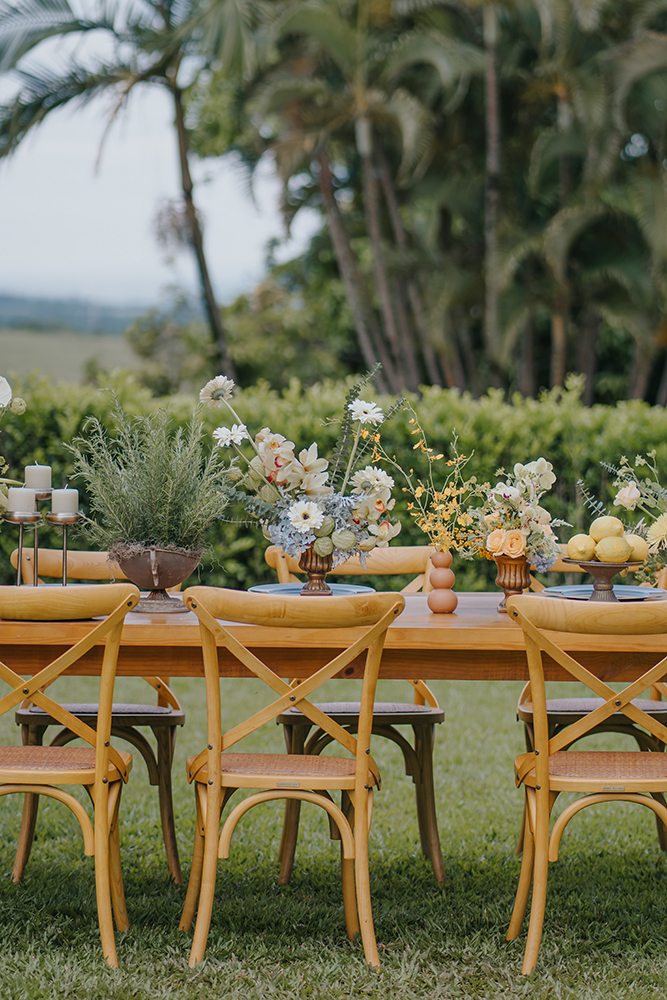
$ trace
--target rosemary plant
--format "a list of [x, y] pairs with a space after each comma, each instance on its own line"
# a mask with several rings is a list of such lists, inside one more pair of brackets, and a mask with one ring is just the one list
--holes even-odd
[[95, 547], [107, 549], [115, 556], [129, 555], [151, 546], [201, 554], [207, 531], [219, 517], [229, 500], [228, 473], [217, 448], [204, 454], [204, 427], [195, 411], [185, 427], [173, 429], [169, 415], [163, 408], [147, 416], [131, 416], [125, 413], [116, 399], [112, 412], [116, 430], [109, 433], [97, 418], [89, 418], [84, 427], [85, 437], [78, 438], [68, 447], [74, 456], [76, 476], [84, 481], [88, 491], [91, 516], [84, 521], [84, 528]]

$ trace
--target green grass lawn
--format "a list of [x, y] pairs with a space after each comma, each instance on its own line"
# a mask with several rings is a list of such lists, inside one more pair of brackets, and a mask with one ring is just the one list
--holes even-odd
[[[216, 903], [205, 962], [194, 972], [187, 967], [190, 937], [176, 930], [186, 889], [169, 883], [160, 832], [156, 790], [149, 787], [142, 764], [138, 759], [121, 806], [123, 868], [131, 929], [117, 937], [121, 970], [109, 970], [104, 964], [97, 930], [92, 859], [84, 858], [78, 826], [63, 805], [42, 800], [35, 846], [23, 883], [15, 887], [10, 878], [19, 820], [19, 797], [2, 800], [3, 834], [0, 850], [0, 1000], [86, 1000], [262, 998], [391, 998], [600, 997], [663, 998], [667, 990], [667, 860], [658, 849], [653, 818], [649, 811], [623, 804], [592, 808], [575, 818], [564, 835], [560, 861], [552, 866], [543, 943], [537, 972], [527, 979], [520, 974], [524, 937], [509, 945], [505, 940], [519, 869], [515, 848], [523, 797], [513, 784], [512, 757], [523, 749], [523, 734], [513, 715], [520, 685], [507, 683], [437, 682], [432, 684], [447, 713], [436, 743], [436, 790], [447, 881], [441, 889], [420, 853], [411, 781], [403, 775], [399, 751], [384, 740], [373, 745], [383, 773], [383, 788], [376, 798], [371, 840], [371, 875], [375, 921], [382, 963], [379, 974], [365, 967], [360, 941], [349, 945], [345, 934], [336, 842], [330, 842], [323, 811], [305, 805], [294, 875], [290, 886], [278, 886], [276, 858], [280, 832], [281, 807], [273, 803], [250, 810], [235, 833], [230, 861], [219, 863]], [[182, 856], [187, 874], [194, 813], [193, 794], [184, 777], [184, 757], [204, 744], [203, 680], [175, 680], [175, 688], [187, 711], [187, 725], [179, 734], [175, 772], [175, 808]], [[224, 680], [225, 724], [246, 716], [263, 696], [259, 681]], [[273, 725], [253, 737], [253, 749], [283, 750], [281, 731]], [[66, 678], [70, 698], [91, 699], [94, 680]], [[140, 680], [119, 681], [119, 697], [141, 698], [148, 689]], [[409, 698], [404, 686], [391, 681], [381, 692], [382, 698]], [[0, 740], [14, 742], [13, 722], [4, 718]], [[352, 698], [353, 682], [338, 682], [335, 695]]]

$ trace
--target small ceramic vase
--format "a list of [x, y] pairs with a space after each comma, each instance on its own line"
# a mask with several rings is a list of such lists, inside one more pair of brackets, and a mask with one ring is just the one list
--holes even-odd
[[499, 613], [506, 613], [506, 601], [509, 596], [519, 595], [530, 586], [531, 579], [527, 560], [525, 556], [513, 557], [501, 555], [494, 557], [497, 567], [496, 585], [504, 590], [504, 596], [498, 607]]
[[434, 567], [429, 576], [430, 585], [434, 588], [427, 594], [427, 602], [431, 612], [440, 614], [451, 613], [457, 608], [458, 598], [452, 589], [456, 577], [450, 568], [452, 561], [452, 556], [450, 552], [435, 551], [431, 556], [431, 561]]

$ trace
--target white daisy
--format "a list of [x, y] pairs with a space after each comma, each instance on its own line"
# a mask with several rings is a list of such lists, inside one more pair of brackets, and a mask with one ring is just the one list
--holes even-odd
[[232, 429], [225, 426], [217, 427], [212, 433], [212, 436], [219, 447], [229, 447], [232, 443]]
[[200, 402], [205, 403], [210, 407], [214, 407], [219, 406], [231, 398], [235, 385], [234, 381], [220, 374], [207, 382], [200, 392]]
[[372, 466], [368, 466], [358, 472], [353, 476], [351, 481], [353, 486], [358, 488], [373, 491], [381, 489], [392, 489], [394, 485], [394, 479], [383, 470]]
[[299, 501], [290, 507], [287, 513], [290, 522], [296, 530], [304, 534], [311, 532], [322, 526], [324, 519], [324, 513], [315, 502]]
[[243, 440], [249, 439], [250, 436], [246, 426], [242, 424], [234, 424], [230, 431], [230, 437], [233, 444], [240, 445]]
[[0, 407], [8, 407], [12, 399], [12, 390], [7, 380], [2, 376], [0, 376]]
[[366, 423], [380, 424], [383, 420], [383, 411], [377, 404], [359, 399], [347, 405], [353, 420], [358, 421], [363, 424]]
[[646, 536], [649, 546], [659, 546], [667, 541], [667, 513], [662, 513], [649, 528]]

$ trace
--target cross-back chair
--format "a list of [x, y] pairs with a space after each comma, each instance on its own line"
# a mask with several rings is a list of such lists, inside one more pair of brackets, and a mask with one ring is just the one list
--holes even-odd
[[[139, 601], [139, 590], [130, 583], [48, 590], [28, 588], [0, 587], [0, 620], [55, 621], [87, 619], [103, 615], [108, 616], [88, 632], [84, 637], [26, 681], [11, 669], [11, 663], [0, 663], [0, 678], [11, 690], [0, 699], [0, 715], [10, 711], [18, 704], [34, 704], [90, 746], [86, 748], [42, 745], [0, 746], [0, 796], [16, 792], [35, 797], [44, 795], [64, 803], [74, 814], [82, 830], [85, 854], [94, 857], [98, 920], [104, 956], [109, 965], [118, 967], [113, 924], [121, 931], [128, 927], [120, 861], [118, 817], [122, 785], [127, 781], [132, 762], [131, 754], [116, 750], [111, 744], [111, 709], [117, 660], [124, 617]], [[96, 728], [91, 727], [45, 693], [46, 689], [95, 645], [103, 640], [105, 644], [101, 672]], [[78, 800], [60, 786], [83, 785], [91, 798], [94, 812], [93, 821]]]
[[[548, 698], [547, 703], [547, 714], [550, 736], [555, 736], [587, 715], [601, 704], [601, 699], [571, 696], [562, 698]], [[589, 735], [601, 733], [614, 733], [632, 737], [643, 751], [664, 752], [664, 744], [619, 711], [599, 725]], [[533, 705], [530, 680], [520, 693], [517, 705], [517, 720], [523, 723], [527, 750], [534, 750]], [[667, 699], [667, 685], [659, 682], [651, 686], [650, 699], [635, 699], [636, 705], [659, 721], [667, 722]], [[586, 573], [581, 567], [562, 562], [560, 558], [548, 572]], [[661, 822], [657, 820], [658, 839], [662, 850], [667, 850], [667, 832]], [[545, 587], [538, 581], [531, 578], [531, 592], [540, 593]], [[658, 580], [658, 587], [664, 584]], [[564, 553], [567, 547], [561, 546]], [[519, 850], [523, 847], [520, 840]]]
[[[115, 703], [112, 708], [112, 732], [114, 736], [130, 743], [141, 755], [146, 765], [150, 784], [158, 786], [159, 804], [164, 843], [170, 874], [175, 883], [183, 884], [174, 823], [171, 777], [177, 727], [184, 725], [185, 715], [166, 677], [155, 676], [143, 678], [157, 694], [156, 704]], [[106, 552], [88, 551], [67, 551], [67, 572], [69, 580], [128, 580], [118, 565], [110, 564]], [[22, 728], [24, 744], [41, 745], [46, 729], [59, 723], [36, 705], [21, 706], [17, 709], [15, 720]], [[14, 866], [14, 879], [19, 880], [28, 861], [35, 827], [39, 798], [34, 795], [26, 797], [22, 830]], [[62, 551], [58, 549], [40, 549], [38, 553], [38, 569], [40, 581], [44, 578], [62, 579]], [[70, 713], [95, 728], [98, 706], [94, 703], [71, 703], [66, 706]], [[23, 549], [22, 578], [28, 585], [34, 582], [33, 551]], [[76, 734], [65, 727], [51, 741], [51, 746], [62, 746], [76, 738]], [[156, 741], [156, 752], [138, 727], [149, 727]], [[11, 554], [12, 566], [17, 567], [18, 549]]]
[[[566, 651], [569, 634], [618, 637], [619, 657], [625, 647], [623, 637], [662, 636], [667, 645], [667, 602], [619, 604], [560, 601], [529, 594], [507, 600], [508, 612], [524, 631], [529, 673], [533, 694], [534, 724], [534, 748], [515, 758], [516, 786], [524, 785], [525, 797], [522, 865], [514, 908], [507, 937], [514, 940], [520, 932], [532, 883], [533, 888], [529, 927], [522, 971], [528, 975], [536, 965], [543, 927], [549, 862], [557, 860], [564, 826], [584, 807], [610, 801], [629, 801], [651, 808], [662, 825], [667, 824], [667, 810], [663, 793], [667, 792], [667, 753], [644, 753], [639, 750], [602, 752], [567, 749], [574, 742], [620, 714], [647, 731], [656, 741], [667, 743], [667, 726], [642, 709], [636, 699], [667, 672], [667, 659], [655, 654], [656, 663], [620, 692], [616, 692]], [[596, 708], [566, 729], [551, 736], [548, 716], [543, 663], [544, 653], [554, 660], [570, 678], [584, 684], [600, 701]], [[584, 795], [565, 808], [550, 831], [550, 815], [558, 795], [565, 790]]]
[[[194, 782], [197, 816], [192, 868], [180, 928], [188, 931], [198, 908], [190, 960], [191, 967], [203, 959], [211, 919], [218, 858], [229, 857], [231, 836], [238, 821], [251, 806], [274, 799], [308, 801], [325, 809], [340, 838], [343, 895], [347, 933], [350, 939], [360, 930], [367, 963], [380, 965], [372, 918], [368, 862], [368, 838], [373, 791], [380, 783], [379, 771], [370, 751], [374, 696], [386, 630], [406, 604], [401, 594], [377, 594], [327, 598], [325, 606], [320, 600], [247, 593], [216, 588], [192, 587], [184, 591], [185, 604], [199, 617], [207, 697], [207, 748], [187, 762], [188, 781]], [[338, 650], [332, 659], [293, 686], [282, 680], [217, 619], [263, 626], [275, 632], [303, 630], [305, 642], [310, 628], [334, 630], [329, 646]], [[227, 752], [242, 738], [277, 718], [290, 704], [298, 707], [308, 718], [341, 745], [352, 757]], [[275, 701], [224, 733], [221, 724], [218, 646], [223, 647], [275, 693]], [[358, 730], [354, 736], [309, 700], [317, 689], [366, 652]], [[227, 815], [220, 832], [221, 812], [234, 791], [241, 788], [254, 790]], [[341, 791], [341, 807], [335, 804], [330, 793]]]
[[[415, 785], [418, 824], [422, 852], [431, 862], [436, 880], [442, 884], [445, 878], [444, 866], [438, 832], [433, 776], [433, 756], [436, 724], [444, 722], [444, 714], [434, 694], [422, 680], [409, 681], [414, 690], [414, 703], [376, 702], [374, 710], [373, 734], [391, 740], [402, 750], [406, 772]], [[401, 591], [405, 594], [431, 591], [428, 575], [431, 568], [430, 558], [435, 549], [430, 546], [393, 546], [374, 550], [367, 555], [365, 567], [356, 556], [340, 564], [329, 575], [382, 575], [417, 574]], [[288, 753], [319, 754], [331, 741], [331, 737], [317, 728], [311, 735], [312, 724], [298, 709], [292, 708], [278, 717], [278, 722], [283, 725]], [[279, 878], [280, 883], [288, 883], [292, 870], [298, 833], [300, 802], [287, 803], [280, 853], [281, 868]], [[297, 561], [271, 545], [265, 552], [266, 562], [277, 571], [280, 583], [299, 581], [294, 572], [301, 572]], [[359, 702], [319, 703], [319, 708], [349, 730], [353, 732], [358, 724]], [[411, 744], [395, 726], [412, 726], [414, 740]]]

